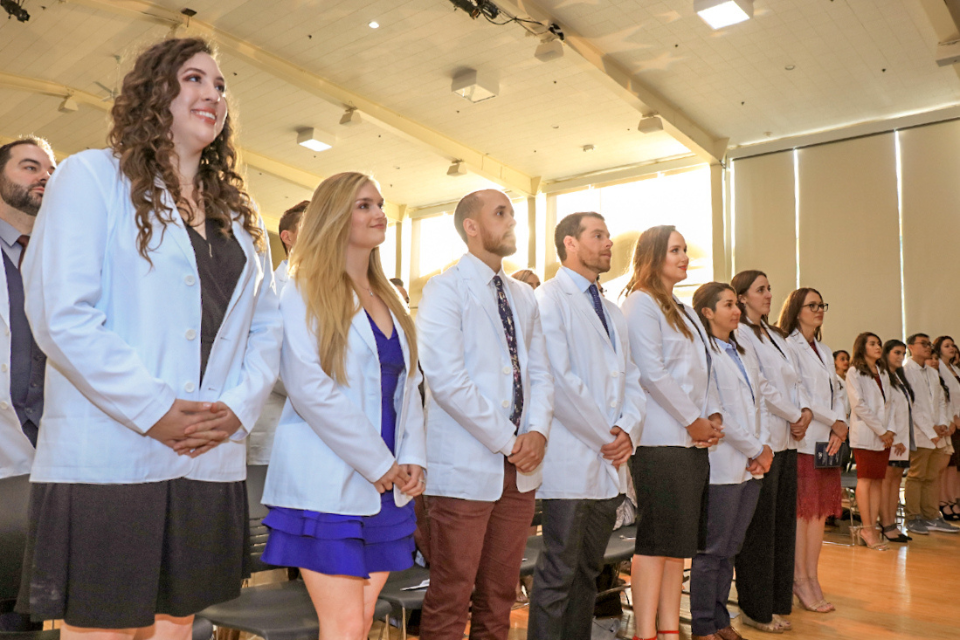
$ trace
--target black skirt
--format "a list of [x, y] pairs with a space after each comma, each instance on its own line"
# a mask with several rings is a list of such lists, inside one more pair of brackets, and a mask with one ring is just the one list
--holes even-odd
[[637, 555], [676, 558], [691, 558], [706, 546], [708, 492], [710, 467], [708, 449], [667, 446], [646, 447], [640, 446], [631, 460], [633, 477], [637, 496], [637, 533], [635, 551]]
[[32, 620], [61, 619], [74, 627], [116, 629], [152, 626], [157, 613], [181, 618], [239, 596], [242, 580], [250, 574], [247, 495], [244, 481], [221, 483], [176, 479], [153, 483], [104, 485], [84, 484], [38, 483], [31, 486], [29, 530], [17, 611], [30, 614]]

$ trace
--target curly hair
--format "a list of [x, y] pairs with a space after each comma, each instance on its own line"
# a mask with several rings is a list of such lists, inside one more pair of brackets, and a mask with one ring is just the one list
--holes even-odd
[[[155, 223], [161, 227], [161, 240], [167, 225], [174, 222], [174, 212], [163, 200], [164, 187], [170, 194], [177, 207], [188, 208], [188, 203], [181, 193], [179, 180], [172, 161], [175, 151], [171, 131], [173, 116], [169, 107], [181, 90], [177, 75], [184, 63], [199, 53], [215, 54], [209, 42], [196, 38], [167, 39], [150, 47], [138, 57], [133, 69], [124, 78], [121, 90], [111, 110], [112, 126], [107, 140], [119, 160], [121, 172], [131, 181], [131, 198], [136, 210], [136, 225], [138, 229], [138, 252], [150, 263], [149, 254]], [[225, 235], [229, 235], [232, 220], [238, 220], [253, 239], [258, 251], [265, 251], [266, 243], [253, 202], [245, 189], [243, 177], [235, 170], [238, 160], [233, 138], [234, 128], [228, 111], [222, 131], [202, 152], [198, 172], [194, 180], [195, 191], [201, 194], [206, 218], [216, 221]]]

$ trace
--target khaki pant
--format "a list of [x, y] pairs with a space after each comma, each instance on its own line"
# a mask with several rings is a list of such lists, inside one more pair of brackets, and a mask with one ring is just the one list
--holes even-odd
[[940, 474], [949, 461], [949, 454], [943, 449], [935, 449], [919, 448], [910, 454], [910, 464], [905, 485], [905, 512], [908, 520], [918, 518], [926, 520], [936, 520], [939, 516], [938, 502], [939, 498], [939, 480]]

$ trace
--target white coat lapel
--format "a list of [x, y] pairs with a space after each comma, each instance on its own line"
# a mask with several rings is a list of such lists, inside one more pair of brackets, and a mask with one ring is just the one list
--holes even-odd
[[236, 305], [241, 295], [253, 274], [257, 264], [257, 254], [251, 237], [239, 222], [234, 220], [232, 224], [232, 233], [239, 243], [245, 255], [245, 262], [243, 270], [238, 280], [225, 313], [223, 322], [225, 322]]
[[195, 275], [199, 280], [199, 274], [196, 262], [196, 258], [186, 225], [178, 211], [171, 195], [161, 180], [157, 178], [156, 185], [162, 188], [162, 202], [173, 212], [172, 219], [172, 224], [168, 224], [161, 234], [163, 239], [170, 238], [173, 242], [182, 252], [193, 269]]
[[[360, 307], [359, 311], [355, 314], [351, 322], [351, 326], [361, 337], [370, 350], [379, 358], [379, 353], [377, 348], [376, 341], [368, 316], [364, 309]], [[353, 299], [356, 301], [356, 294]]]
[[466, 266], [459, 264], [458, 271], [470, 290], [470, 294], [474, 296], [492, 324], [495, 333], [501, 346], [505, 353], [509, 353], [507, 342], [495, 295], [480, 281], [480, 277], [475, 273], [472, 265]]
[[570, 303], [572, 307], [584, 320], [589, 325], [599, 334], [602, 340], [612, 348], [612, 344], [609, 336], [604, 328], [596, 311], [576, 284], [570, 275], [561, 269], [556, 276], [560, 279], [563, 292], [571, 298]]

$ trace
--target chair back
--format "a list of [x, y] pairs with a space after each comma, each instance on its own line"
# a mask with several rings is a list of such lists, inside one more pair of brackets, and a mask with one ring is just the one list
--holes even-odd
[[263, 562], [261, 558], [270, 530], [261, 522], [269, 514], [269, 509], [261, 504], [264, 489], [267, 470], [267, 465], [247, 465], [247, 471], [246, 488], [247, 492], [250, 542], [250, 565], [253, 573], [278, 568]]
[[30, 492], [29, 475], [22, 475], [0, 479], [0, 601], [16, 599], [19, 590], [28, 524], [29, 496]]

